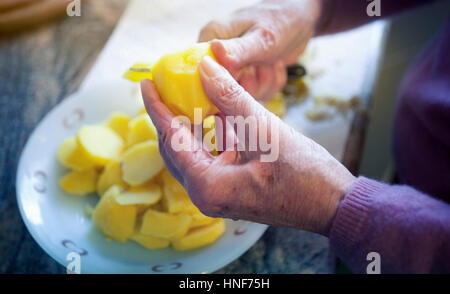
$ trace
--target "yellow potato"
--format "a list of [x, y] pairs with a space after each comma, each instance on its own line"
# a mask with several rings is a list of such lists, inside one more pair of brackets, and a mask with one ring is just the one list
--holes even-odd
[[143, 142], [135, 145], [129, 149], [123, 154], [122, 167], [124, 181], [132, 186], [137, 186], [152, 178], [160, 172], [164, 166], [164, 162], [160, 155], [157, 141], [150, 140], [150, 141]]
[[162, 100], [175, 115], [184, 115], [190, 118], [191, 122], [194, 122], [194, 108], [198, 108], [202, 110], [200, 121], [210, 115], [218, 112], [217, 108], [211, 102], [204, 92], [198, 69], [200, 62], [204, 56], [208, 55], [215, 59], [209, 43], [198, 43], [182, 51], [165, 55], [156, 62], [152, 68], [152, 77], [158, 91]]
[[209, 217], [203, 214], [197, 209], [197, 212], [190, 214], [192, 218], [192, 220], [190, 226], [191, 229], [203, 226], [210, 224], [216, 220], [216, 218]]
[[170, 244], [170, 240], [154, 237], [150, 235], [145, 235], [138, 233], [134, 235], [130, 238], [130, 239], [151, 250], [163, 248], [168, 247]]
[[95, 227], [109, 237], [119, 241], [124, 242], [134, 234], [137, 211], [136, 205], [121, 205], [116, 201], [116, 197], [120, 194], [121, 190], [119, 186], [112, 186], [107, 190], [94, 210], [92, 218]]
[[118, 112], [116, 112], [111, 114], [106, 124], [109, 127], [114, 131], [121, 136], [123, 140], [127, 140], [128, 132], [129, 128], [128, 125], [130, 121], [130, 117], [125, 114]]
[[100, 165], [104, 165], [113, 159], [118, 159], [124, 146], [124, 142], [120, 136], [108, 127], [100, 125], [89, 125], [81, 127], [77, 134], [77, 141], [80, 147], [91, 160]]
[[131, 120], [128, 125], [129, 132], [127, 138], [127, 145], [130, 146], [146, 141], [151, 140], [157, 140], [157, 131], [148, 114], [144, 113], [146, 114], [141, 114]]
[[181, 251], [185, 250], [189, 250], [201, 247], [212, 244], [214, 242], [222, 235], [225, 230], [225, 224], [223, 218], [215, 221], [211, 224], [207, 226], [196, 228], [191, 230], [184, 236], [178, 239], [172, 241], [172, 247], [176, 250]]
[[79, 171], [72, 171], [70, 172], [60, 179], [60, 185], [63, 190], [71, 194], [83, 196], [90, 193], [95, 192], [96, 188], [96, 184], [98, 176], [97, 172], [94, 168], [89, 170]]
[[178, 213], [183, 212], [190, 213], [194, 213], [198, 211], [197, 207], [191, 201], [189, 196], [183, 186], [166, 170], [164, 170], [161, 175], [163, 183], [163, 195], [162, 202], [164, 209], [171, 213]]
[[97, 192], [100, 196], [104, 194], [107, 189], [114, 185], [118, 185], [123, 188], [126, 188], [128, 185], [123, 181], [122, 176], [121, 161], [113, 160], [107, 164], [100, 175], [97, 184]]
[[60, 146], [57, 153], [57, 157], [59, 162], [65, 167], [80, 171], [90, 169], [94, 167], [95, 163], [87, 156], [85, 154], [80, 148], [77, 143], [75, 137], [70, 137], [63, 141]]
[[150, 209], [148, 209], [143, 216], [142, 223], [140, 231], [141, 234], [172, 240], [179, 238], [185, 235], [188, 231], [191, 220], [191, 216], [184, 214], [179, 214], [175, 215]]
[[264, 103], [264, 105], [267, 109], [281, 118], [283, 118], [286, 112], [286, 104], [284, 98], [283, 98], [281, 93], [277, 93], [272, 99]]
[[135, 204], [143, 205], [147, 205], [149, 206], [157, 203], [161, 198], [162, 193], [159, 185], [152, 183], [143, 186], [137, 187], [133, 187], [127, 190], [116, 197], [117, 202], [122, 205], [137, 205]]

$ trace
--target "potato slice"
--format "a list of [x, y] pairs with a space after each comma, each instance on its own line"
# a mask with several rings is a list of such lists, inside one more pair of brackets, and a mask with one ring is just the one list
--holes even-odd
[[115, 198], [117, 202], [122, 205], [152, 205], [157, 203], [161, 198], [162, 192], [160, 186], [154, 183], [150, 183], [145, 186], [137, 187], [133, 187], [122, 193]]
[[108, 188], [114, 185], [118, 185], [123, 188], [127, 188], [128, 185], [123, 181], [122, 176], [121, 161], [113, 160], [107, 164], [100, 175], [97, 184], [97, 192], [100, 196], [104, 194]]
[[158, 142], [152, 140], [137, 144], [126, 151], [123, 155], [122, 168], [124, 181], [133, 186], [139, 185], [152, 178], [160, 172], [164, 166], [164, 162], [160, 155], [158, 147]]
[[155, 127], [148, 114], [144, 113], [146, 114], [141, 114], [131, 120], [128, 125], [129, 131], [127, 139], [127, 145], [130, 146], [146, 141], [151, 140], [157, 140], [157, 131]]
[[192, 220], [190, 226], [191, 229], [203, 226], [208, 225], [218, 219], [210, 217], [209, 217], [203, 214], [197, 209], [197, 212], [190, 214], [192, 218]]
[[171, 213], [178, 213], [183, 212], [190, 213], [194, 213], [198, 211], [197, 207], [191, 201], [189, 196], [183, 186], [166, 170], [164, 170], [161, 175], [163, 183], [163, 195], [162, 202], [164, 209]]
[[141, 230], [140, 228], [140, 233], [145, 235], [149, 235], [160, 238], [167, 239], [171, 240], [179, 238], [185, 235], [188, 231], [191, 220], [191, 216], [184, 214], [179, 214], [175, 215], [150, 209], [148, 209], [143, 216]]
[[113, 159], [118, 159], [124, 146], [124, 142], [120, 136], [108, 127], [100, 125], [89, 125], [81, 127], [77, 134], [77, 141], [82, 149], [92, 161], [96, 162], [97, 164], [104, 165]]
[[163, 248], [168, 247], [170, 244], [170, 240], [154, 237], [150, 235], [145, 235], [138, 233], [134, 235], [130, 238], [130, 239], [151, 250]]
[[131, 119], [131, 118], [125, 114], [120, 112], [116, 112], [111, 114], [106, 124], [109, 127], [114, 131], [121, 136], [124, 141], [127, 140], [128, 133], [129, 129], [129, 123]]
[[189, 231], [188, 234], [178, 239], [172, 241], [172, 247], [176, 250], [181, 251], [185, 250], [189, 250], [201, 247], [212, 244], [214, 242], [222, 235], [225, 230], [225, 224], [223, 219], [219, 219], [210, 225], [202, 227], [197, 228]]
[[87, 156], [85, 154], [78, 145], [75, 137], [70, 137], [63, 141], [60, 146], [57, 153], [57, 157], [59, 162], [65, 167], [80, 171], [90, 169], [94, 167], [95, 163]]
[[136, 207], [133, 205], [121, 205], [116, 201], [116, 197], [120, 194], [121, 190], [119, 186], [112, 186], [107, 190], [94, 210], [92, 218], [95, 227], [109, 237], [119, 241], [124, 242], [134, 234], [137, 211]]
[[94, 168], [89, 170], [81, 171], [72, 171], [70, 172], [60, 179], [60, 185], [63, 190], [71, 194], [83, 196], [90, 193], [95, 192], [96, 188], [96, 184], [98, 176], [97, 172]]

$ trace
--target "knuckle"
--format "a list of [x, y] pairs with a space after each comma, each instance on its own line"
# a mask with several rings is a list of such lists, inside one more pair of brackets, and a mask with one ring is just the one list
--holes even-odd
[[278, 35], [275, 29], [270, 26], [264, 26], [257, 28], [259, 32], [261, 45], [262, 45], [262, 50], [266, 52], [272, 51], [273, 50], [277, 47], [278, 41]]
[[220, 95], [223, 100], [227, 100], [235, 102], [241, 100], [239, 99], [243, 94], [243, 90], [241, 86], [236, 83], [232, 82], [234, 83], [226, 83], [222, 89]]
[[217, 93], [217, 98], [222, 101], [226, 101], [228, 103], [233, 103], [240, 100], [239, 97], [243, 96], [244, 92], [243, 88], [236, 82], [231, 80], [231, 78], [227, 78], [221, 75], [213, 78], [216, 85]]

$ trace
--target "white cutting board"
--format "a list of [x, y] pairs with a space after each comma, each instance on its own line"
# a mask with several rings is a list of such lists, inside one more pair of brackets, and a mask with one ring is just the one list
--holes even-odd
[[[172, 0], [168, 1], [148, 0], [131, 0], [119, 23], [81, 87], [86, 88], [101, 82], [119, 80], [125, 70], [136, 61], [153, 61], [163, 54], [188, 46], [196, 41], [200, 30], [208, 21], [226, 15], [239, 8], [258, 2], [254, 0]], [[377, 22], [352, 31], [331, 36], [316, 38], [308, 45], [307, 53], [309, 57], [306, 62], [307, 68], [313, 71], [323, 71], [323, 74], [312, 82], [312, 94], [331, 93], [350, 98], [356, 94], [366, 101], [372, 89], [382, 51], [384, 33], [387, 26], [385, 22]], [[336, 116], [329, 120], [318, 122], [310, 122], [304, 114], [309, 104], [306, 103], [289, 108], [285, 118], [286, 122], [321, 144], [338, 159], [342, 158], [351, 122], [351, 117]]]

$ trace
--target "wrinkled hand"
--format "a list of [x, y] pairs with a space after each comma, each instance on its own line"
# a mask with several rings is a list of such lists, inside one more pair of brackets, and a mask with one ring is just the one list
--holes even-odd
[[[292, 129], [263, 107], [233, 79], [229, 72], [208, 56], [201, 61], [200, 70], [203, 86], [207, 95], [220, 111], [222, 115], [231, 116], [253, 117], [258, 118], [257, 129], [261, 128], [260, 119], [265, 118], [278, 128], [267, 127], [268, 133], [271, 143], [278, 141], [278, 146], [271, 146], [278, 150], [278, 159], [272, 162], [261, 162], [261, 155], [267, 154], [259, 149], [255, 151], [238, 151], [236, 145], [241, 144], [248, 146], [248, 142], [235, 134], [233, 128], [227, 128], [226, 137], [234, 136], [230, 142], [235, 142], [217, 157], [212, 156], [193, 135], [190, 128], [182, 124], [175, 128], [171, 127], [173, 120], [177, 120], [162, 102], [151, 80], [144, 80], [141, 85], [146, 109], [158, 130], [159, 138], [160, 152], [170, 173], [185, 187], [193, 202], [204, 214], [215, 217], [223, 217], [246, 220], [280, 226], [288, 226], [316, 232], [327, 235], [340, 200], [354, 179], [352, 175], [320, 145]], [[175, 151], [172, 145], [172, 139], [180, 132], [189, 139], [191, 145], [195, 147], [194, 151]]]
[[321, 1], [315, 0], [265, 0], [253, 6], [236, 11], [226, 19], [210, 21], [200, 32], [199, 41], [209, 41], [215, 39], [226, 39], [224, 40], [215, 40], [211, 42], [212, 49], [217, 59], [250, 94], [257, 99], [268, 100], [286, 84], [286, 66], [296, 62], [299, 56], [304, 50], [308, 42], [315, 32], [316, 24], [320, 16], [321, 6]]

